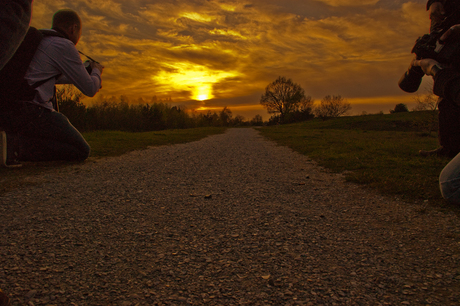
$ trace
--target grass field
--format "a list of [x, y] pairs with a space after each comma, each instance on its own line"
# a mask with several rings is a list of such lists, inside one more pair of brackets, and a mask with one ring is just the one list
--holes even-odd
[[261, 129], [263, 135], [279, 143], [310, 157], [320, 165], [336, 172], [344, 172], [347, 180], [376, 188], [383, 193], [394, 195], [404, 200], [424, 203], [428, 202], [443, 205], [448, 204], [442, 200], [438, 185], [439, 173], [450, 160], [446, 158], [430, 157], [426, 158], [419, 156], [418, 151], [422, 149], [429, 150], [438, 147], [437, 132], [429, 129], [434, 121], [433, 112], [412, 112], [383, 115], [373, 115], [338, 118], [324, 121], [316, 120], [296, 124], [265, 127]]

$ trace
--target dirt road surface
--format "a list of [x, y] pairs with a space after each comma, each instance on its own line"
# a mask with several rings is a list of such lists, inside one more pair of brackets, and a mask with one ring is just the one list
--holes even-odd
[[228, 129], [225, 134], [212, 136], [193, 143], [159, 147], [46, 172], [27, 178], [30, 184], [0, 196], [0, 286], [10, 297], [13, 305], [283, 305], [460, 305], [460, 221], [455, 213], [420, 204], [409, 204], [345, 181], [342, 175], [326, 172], [308, 158], [261, 137], [255, 129]]

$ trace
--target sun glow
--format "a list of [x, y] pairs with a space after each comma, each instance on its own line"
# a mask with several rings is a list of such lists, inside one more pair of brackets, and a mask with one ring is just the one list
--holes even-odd
[[204, 23], [212, 21], [212, 17], [203, 15], [195, 12], [189, 12], [182, 14], [182, 18], [183, 17], [194, 20], [200, 22], [204, 22]]
[[202, 101], [210, 99], [208, 97], [208, 95], [204, 94], [203, 94], [202, 94], [198, 96], [198, 100]]
[[191, 63], [186, 63], [178, 63], [167, 65], [168, 71], [163, 71], [157, 75], [151, 78], [162, 85], [171, 87], [175, 90], [181, 91], [190, 92], [190, 98], [196, 100], [202, 101], [212, 99], [214, 96], [212, 92], [213, 84], [220, 82], [227, 78], [236, 76], [238, 74], [232, 72], [211, 70], [204, 66]]

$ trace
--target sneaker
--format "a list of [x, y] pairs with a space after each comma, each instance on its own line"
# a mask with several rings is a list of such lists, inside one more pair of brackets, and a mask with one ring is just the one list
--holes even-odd
[[2, 166], [10, 168], [20, 167], [23, 165], [18, 161], [17, 156], [18, 155], [12, 148], [8, 148], [7, 143], [7, 135], [5, 131], [0, 131], [0, 149], [1, 159], [0, 161]]

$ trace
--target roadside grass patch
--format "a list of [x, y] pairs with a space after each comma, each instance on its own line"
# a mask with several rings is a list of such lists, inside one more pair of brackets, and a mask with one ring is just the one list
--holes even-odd
[[174, 130], [168, 130], [136, 133], [115, 131], [99, 131], [83, 133], [83, 135], [91, 147], [91, 157], [96, 158], [112, 156], [118, 156], [134, 150], [140, 150], [148, 148], [150, 146], [157, 146], [174, 144], [190, 142], [199, 140], [210, 135], [223, 133], [226, 128], [212, 127], [207, 128], [201, 128]]
[[418, 151], [422, 149], [429, 150], [438, 147], [438, 142], [436, 133], [419, 130], [419, 122], [423, 122], [425, 116], [432, 116], [427, 111], [414, 113], [344, 117], [324, 121], [316, 120], [296, 124], [266, 127], [260, 129], [262, 135], [290, 148], [315, 160], [318, 164], [335, 172], [343, 173], [348, 181], [367, 185], [377, 189], [383, 193], [394, 195], [406, 201], [425, 202], [426, 200], [444, 205], [438, 186], [438, 178], [442, 169], [451, 160], [446, 158], [430, 157], [426, 158], [419, 156]]

